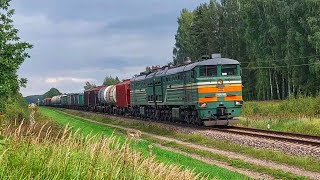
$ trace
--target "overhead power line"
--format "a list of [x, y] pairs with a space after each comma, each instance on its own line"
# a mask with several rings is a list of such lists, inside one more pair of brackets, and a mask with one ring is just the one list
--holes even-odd
[[320, 57], [320, 55], [315, 55], [311, 56], [300, 57], [294, 58], [289, 58], [279, 59], [271, 60], [257, 61], [252, 61], [248, 62], [250, 61], [244, 62], [240, 62], [241, 64], [244, 63], [251, 63], [266, 62], [277, 62], [287, 60], [288, 60], [303, 59], [315, 57]]
[[307, 66], [314, 65], [318, 65], [316, 64], [320, 65], [320, 62], [315, 62], [317, 63], [300, 64], [292, 65], [282, 66], [278, 66], [262, 67], [250, 67], [240, 68], [243, 69], [253, 70], [258, 69], [270, 69], [283, 68], [296, 67]]

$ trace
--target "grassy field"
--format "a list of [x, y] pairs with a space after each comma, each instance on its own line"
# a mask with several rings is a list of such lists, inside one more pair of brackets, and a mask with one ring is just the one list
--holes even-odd
[[[320, 161], [312, 158], [306, 157], [301, 157], [289, 155], [280, 152], [268, 150], [257, 149], [250, 147], [235, 144], [224, 141], [217, 141], [213, 139], [205, 137], [200, 135], [194, 134], [193, 135], [180, 133], [172, 131], [152, 125], [147, 125], [140, 123], [132, 122], [117, 120], [111, 120], [106, 118], [100, 114], [86, 114], [82, 112], [69, 110], [64, 109], [63, 111], [71, 114], [83, 117], [92, 119], [100, 122], [138, 129], [143, 131], [174, 138], [181, 140], [211, 147], [223, 150], [239, 153], [257, 158], [263, 160], [272, 161], [289, 165], [299, 167], [299, 168], [311, 171], [320, 172]], [[278, 174], [279, 172], [272, 171], [270, 175]], [[268, 173], [268, 169], [267, 171], [262, 170], [261, 172]], [[254, 167], [250, 167], [248, 168], [254, 170]]]
[[291, 99], [280, 101], [261, 101], [245, 102], [243, 108], [240, 120], [240, 125], [243, 126], [256, 128], [267, 129], [269, 123], [272, 130], [283, 131], [287, 132], [300, 133], [320, 136], [320, 96], [316, 97], [300, 97], [296, 99]]
[[[59, 136], [55, 133], [50, 133], [48, 128], [32, 126], [25, 127], [21, 124], [17, 129], [8, 126], [2, 130], [4, 137], [1, 141], [0, 152], [1, 152], [0, 161], [0, 175], [1, 179], [178, 179], [183, 176], [186, 179], [201, 179], [200, 174], [197, 174], [187, 169], [182, 169], [177, 166], [171, 165], [166, 165], [155, 161], [153, 156], [144, 156], [140, 153], [129, 148], [128, 142], [120, 143], [119, 139], [114, 136], [93, 136], [89, 135], [85, 136], [81, 135], [80, 132], [69, 132], [67, 128]], [[31, 133], [34, 129], [39, 129], [38, 133]], [[45, 131], [45, 136], [42, 135]]]
[[[167, 165], [177, 165], [182, 167], [182, 170], [187, 169], [192, 169], [196, 173], [200, 173], [206, 177], [212, 178], [225, 179], [247, 179], [249, 178], [240, 174], [233, 172], [227, 170], [216, 166], [209, 165], [200, 161], [175, 153], [161, 149], [156, 146], [152, 148], [152, 153], [154, 154], [156, 162], [161, 162]], [[80, 119], [65, 115], [46, 108], [40, 108], [41, 113], [50, 119], [62, 125], [68, 124], [74, 131], [80, 128], [79, 132], [85, 136], [90, 135], [90, 136], [94, 135], [96, 136], [102, 134], [108, 137], [112, 134], [119, 139], [121, 143], [125, 143], [125, 138], [122, 133], [111, 128], [104, 127], [87, 122], [83, 121]], [[145, 156], [149, 156], [149, 147], [151, 142], [143, 140], [133, 141], [129, 144], [131, 148], [140, 152]]]

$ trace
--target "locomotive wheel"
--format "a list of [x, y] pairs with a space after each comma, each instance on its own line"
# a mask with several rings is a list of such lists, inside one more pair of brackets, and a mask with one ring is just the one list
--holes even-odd
[[174, 122], [173, 118], [172, 117], [172, 113], [170, 113], [169, 118], [169, 122]]
[[196, 118], [196, 124], [199, 126], [203, 126], [203, 122], [197, 117]]
[[190, 119], [191, 124], [195, 124], [196, 123], [196, 119], [194, 115], [192, 115]]
[[185, 115], [184, 121], [188, 124], [190, 124], [190, 117], [187, 115]]

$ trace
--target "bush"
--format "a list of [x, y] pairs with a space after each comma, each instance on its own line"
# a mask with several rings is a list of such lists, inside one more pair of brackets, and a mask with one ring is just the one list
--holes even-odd
[[11, 120], [19, 121], [19, 122], [24, 119], [28, 119], [29, 117], [30, 109], [29, 111], [28, 106], [27, 104], [21, 95], [20, 94], [13, 97], [8, 100], [8, 104], [6, 104], [5, 111], [5, 119], [10, 121]]

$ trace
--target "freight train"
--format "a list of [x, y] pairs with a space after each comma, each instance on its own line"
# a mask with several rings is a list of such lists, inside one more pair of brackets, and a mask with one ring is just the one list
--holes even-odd
[[241, 108], [243, 103], [242, 94], [242, 84], [240, 72], [240, 63], [236, 60], [225, 58], [221, 58], [221, 56], [212, 56], [212, 58], [192, 63], [190, 62], [178, 67], [165, 66], [161, 68], [157, 67], [134, 76], [131, 80], [125, 80], [119, 84], [107, 86], [100, 86], [87, 90], [82, 93], [65, 94], [43, 100], [43, 105], [50, 106], [76, 109], [81, 110], [136, 117], [160, 121], [181, 122], [185, 122], [189, 124], [195, 124], [207, 126], [226, 125], [232, 125], [238, 122], [236, 118], [240, 116]]

